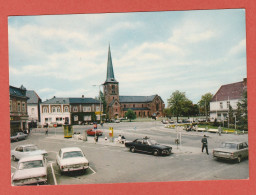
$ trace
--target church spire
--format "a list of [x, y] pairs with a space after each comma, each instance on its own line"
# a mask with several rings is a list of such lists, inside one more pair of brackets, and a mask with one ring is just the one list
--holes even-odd
[[108, 55], [107, 70], [107, 75], [105, 83], [106, 82], [118, 82], [115, 80], [113, 67], [111, 54], [110, 47], [110, 43], [109, 45], [108, 51]]

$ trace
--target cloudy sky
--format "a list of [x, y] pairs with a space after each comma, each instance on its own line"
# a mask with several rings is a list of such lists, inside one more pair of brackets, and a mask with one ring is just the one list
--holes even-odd
[[110, 43], [115, 76], [120, 85], [120, 95], [151, 95], [156, 94], [160, 95], [166, 104], [168, 99], [175, 90], [185, 92], [187, 97], [195, 103], [199, 101], [202, 95], [208, 92], [215, 93], [221, 85], [241, 81], [246, 75], [246, 48], [245, 9], [225, 10], [181, 11], [169, 12], [151, 12], [92, 14], [32, 16], [17, 16], [9, 17], [9, 62], [10, 84], [19, 88], [22, 84], [29, 90], [35, 90], [43, 101], [54, 96], [61, 97], [97, 97], [99, 88], [94, 86], [104, 83], [106, 76], [108, 47]]

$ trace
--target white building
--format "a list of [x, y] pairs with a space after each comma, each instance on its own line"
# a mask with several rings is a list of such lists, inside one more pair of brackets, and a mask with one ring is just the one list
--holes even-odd
[[40, 107], [41, 99], [38, 95], [34, 90], [27, 90], [26, 92], [26, 96], [30, 99], [27, 100], [27, 109], [29, 118], [28, 119], [31, 123], [31, 121], [36, 122], [40, 122]]
[[213, 121], [216, 119], [219, 121], [221, 121], [225, 120], [228, 115], [229, 107], [230, 104], [233, 110], [237, 110], [237, 104], [242, 98], [244, 90], [247, 88], [247, 79], [245, 78], [244, 80], [240, 82], [223, 85], [221, 86], [217, 92], [213, 97], [210, 103], [210, 120]]

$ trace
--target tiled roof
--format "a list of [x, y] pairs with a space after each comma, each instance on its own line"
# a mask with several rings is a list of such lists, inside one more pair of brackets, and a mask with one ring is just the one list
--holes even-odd
[[26, 98], [26, 89], [25, 88], [23, 89], [11, 86], [9, 86], [9, 95], [20, 97]]
[[217, 92], [213, 97], [211, 101], [213, 102], [216, 101], [223, 101], [237, 99], [241, 99], [243, 94], [243, 92], [246, 87], [246, 85], [244, 81], [241, 82], [233, 83], [232, 84], [222, 85]]
[[129, 109], [138, 111], [136, 110], [151, 110], [149, 108], [145, 107], [143, 108], [123, 108], [123, 111], [127, 111]]
[[27, 90], [26, 92], [26, 96], [29, 97], [29, 98], [27, 102], [29, 104], [38, 104], [41, 100], [41, 99], [38, 95], [34, 90]]
[[69, 102], [72, 104], [73, 103], [82, 103], [95, 104], [93, 103], [98, 104], [100, 103], [100, 101], [92, 98], [87, 98], [83, 97], [85, 98], [69, 98]]
[[40, 104], [69, 104], [69, 98], [62, 98], [52, 97], [54, 98], [45, 101]]
[[153, 96], [119, 96], [119, 99], [120, 103], [141, 103], [154, 101], [152, 100], [154, 99], [156, 95], [151, 95]]
[[52, 99], [42, 102], [42, 104], [74, 104], [79, 103], [84, 104], [88, 103], [86, 104], [99, 104], [100, 102], [101, 101], [91, 98], [63, 98], [53, 97]]

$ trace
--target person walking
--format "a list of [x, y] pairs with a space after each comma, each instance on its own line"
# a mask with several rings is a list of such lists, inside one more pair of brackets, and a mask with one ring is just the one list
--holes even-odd
[[204, 150], [204, 148], [206, 148], [206, 152], [208, 156], [209, 155], [208, 150], [208, 144], [207, 139], [205, 134], [201, 141], [202, 143], [202, 153]]
[[221, 126], [218, 127], [218, 132], [219, 136], [221, 136], [222, 130]]
[[49, 136], [48, 135], [48, 128], [46, 128], [45, 135]]

